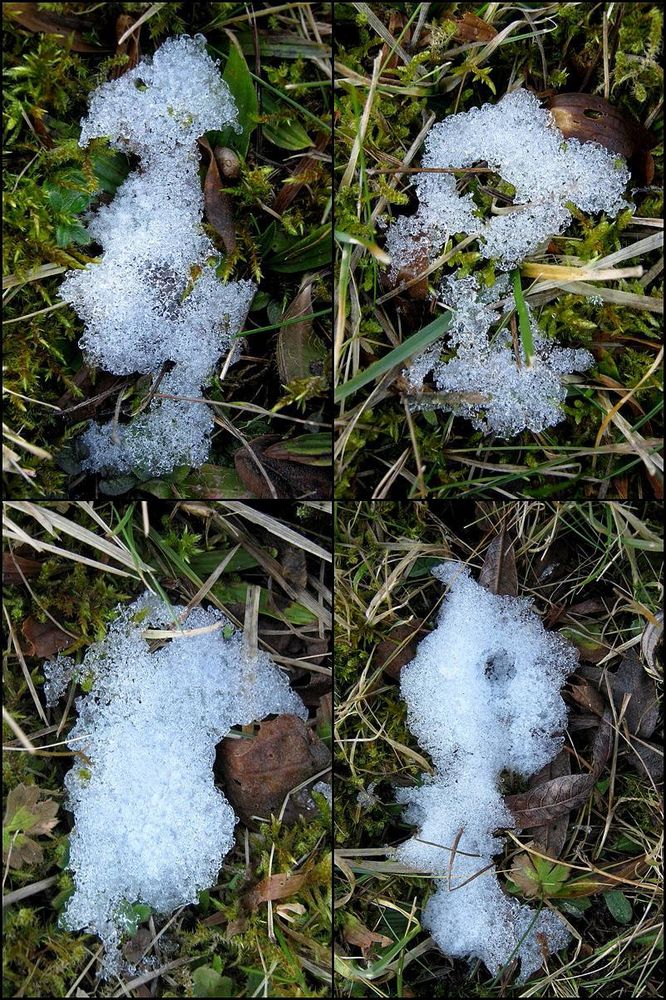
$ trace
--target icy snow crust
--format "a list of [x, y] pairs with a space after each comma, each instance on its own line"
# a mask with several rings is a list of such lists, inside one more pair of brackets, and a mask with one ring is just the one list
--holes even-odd
[[548, 238], [563, 231], [573, 220], [565, 202], [571, 202], [583, 211], [615, 214], [627, 204], [622, 195], [631, 175], [623, 160], [596, 143], [564, 138], [549, 111], [542, 108], [536, 96], [521, 88], [502, 97], [498, 102], [449, 117], [433, 126], [426, 139], [423, 168], [470, 167], [481, 160], [516, 188], [514, 203], [522, 209], [494, 217], [486, 223], [478, 217], [478, 210], [470, 194], [458, 195], [454, 174], [422, 173], [415, 185], [420, 205], [417, 215], [397, 219], [388, 232], [387, 249], [392, 258], [394, 277], [407, 260], [424, 252], [431, 260], [453, 233], [478, 233], [482, 238], [480, 249], [483, 256], [496, 259], [505, 270], [514, 267]]
[[[204, 36], [170, 38], [149, 58], [118, 79], [100, 86], [91, 96], [89, 114], [82, 122], [81, 147], [95, 137], [108, 136], [113, 147], [140, 157], [140, 166], [119, 188], [112, 203], [100, 207], [88, 222], [89, 233], [105, 248], [101, 258], [81, 271], [69, 272], [59, 291], [62, 298], [74, 307], [86, 326], [80, 344], [93, 363], [119, 375], [139, 372], [157, 375], [165, 361], [176, 365], [160, 382], [159, 393], [200, 398], [218, 359], [241, 328], [256, 288], [250, 281], [221, 282], [214, 273], [219, 254], [201, 227], [203, 199], [198, 173], [197, 139], [209, 130], [238, 125], [237, 107], [217, 65], [206, 53]], [[90, 453], [85, 466], [94, 471], [109, 467], [121, 472], [140, 470], [159, 476], [182, 464], [200, 466], [207, 458], [213, 424], [211, 410], [203, 403], [158, 399], [128, 426], [91, 424], [83, 439]]]
[[[411, 260], [433, 259], [452, 233], [478, 234], [481, 255], [496, 259], [501, 269], [512, 269], [550, 237], [563, 231], [572, 222], [568, 202], [587, 212], [605, 211], [612, 215], [628, 204], [622, 196], [631, 175], [623, 161], [596, 143], [565, 140], [551, 116], [534, 95], [519, 88], [497, 102], [454, 115], [433, 126], [428, 135], [422, 166], [428, 168], [469, 167], [481, 160], [515, 187], [515, 210], [483, 221], [470, 194], [458, 195], [454, 174], [423, 173], [415, 184], [420, 204], [415, 216], [398, 218], [388, 230], [387, 243], [393, 278]], [[436, 389], [444, 395], [430, 398], [428, 393], [410, 401], [411, 409], [445, 409], [471, 420], [476, 429], [508, 438], [528, 429], [536, 433], [562, 420], [566, 388], [561, 376], [590, 368], [595, 360], [586, 350], [564, 350], [543, 335], [528, 307], [536, 354], [528, 368], [521, 346], [516, 359], [510, 333], [505, 329], [491, 338], [490, 327], [499, 320], [500, 299], [509, 287], [501, 277], [494, 287], [480, 294], [476, 278], [452, 276], [443, 283], [443, 301], [455, 311], [449, 337], [456, 356], [440, 364], [441, 341], [419, 357], [404, 374], [418, 392], [423, 388], [423, 379], [432, 371]], [[515, 306], [510, 292], [504, 312]]]
[[[533, 338], [534, 354], [528, 368], [522, 345], [518, 346], [520, 367], [516, 361], [511, 333], [506, 327], [492, 336], [491, 327], [515, 305], [507, 276], [502, 276], [491, 288], [480, 291], [476, 276], [459, 277], [452, 275], [445, 279], [442, 288], [442, 300], [452, 311], [452, 321], [448, 331], [449, 347], [456, 349], [455, 357], [442, 363], [440, 359], [443, 344], [441, 340], [415, 359], [404, 375], [417, 391], [422, 390], [424, 380], [431, 371], [437, 390], [451, 396], [437, 397], [436, 406], [452, 410], [455, 414], [470, 419], [474, 427], [484, 432], [510, 437], [526, 429], [538, 432], [559, 422], [564, 416], [561, 405], [565, 401], [567, 389], [560, 376], [590, 368], [594, 363], [594, 357], [584, 349], [564, 349], [543, 335], [528, 304], [527, 309]], [[413, 409], [428, 409], [430, 394], [424, 393], [411, 404]]]
[[[422, 787], [397, 791], [398, 801], [407, 804], [406, 819], [418, 827], [418, 833], [398, 849], [398, 860], [435, 876], [435, 891], [425, 908], [422, 922], [443, 952], [454, 957], [481, 959], [493, 975], [508, 961], [535, 915], [535, 911], [502, 893], [491, 858], [501, 851], [503, 841], [492, 834], [496, 829], [514, 825], [497, 786], [503, 769], [528, 777], [556, 756], [562, 741], [554, 735], [566, 725], [566, 708], [559, 692], [564, 679], [577, 665], [577, 651], [558, 635], [546, 632], [527, 599], [493, 595], [476, 583], [460, 563], [445, 563], [432, 572], [450, 588], [435, 631], [420, 643], [415, 659], [401, 671], [401, 692], [408, 706], [408, 726], [435, 763], [434, 776], [424, 776]], [[550, 953], [567, 945], [570, 935], [556, 915], [544, 909], [517, 952], [521, 962], [520, 981], [526, 980], [543, 962], [537, 934], [544, 934]], [[449, 892], [450, 849], [462, 829], [454, 858]]]
[[[63, 925], [72, 930], [85, 929], [98, 934], [106, 946], [105, 975], [115, 973], [120, 963], [119, 942], [126, 925], [122, 913], [124, 905], [140, 902], [165, 915], [178, 906], [196, 902], [199, 892], [215, 883], [224, 857], [232, 846], [236, 817], [226, 798], [214, 787], [213, 770], [215, 747], [234, 725], [244, 725], [273, 713], [290, 713], [306, 720], [308, 711], [269, 656], [262, 652], [250, 659], [245, 655], [242, 632], [226, 637], [232, 628], [217, 610], [193, 609], [182, 627], [186, 631], [219, 625], [214, 632], [175, 638], [152, 654], [142, 633], [146, 627], [172, 628], [183, 607], [168, 607], [148, 593], [120, 611], [104, 640], [90, 647], [77, 673], [94, 677], [91, 692], [75, 701], [79, 716], [67, 739], [71, 749], [84, 752], [66, 777], [70, 808], [75, 814], [75, 828], [70, 838], [70, 864], [76, 888], [64, 911]], [[54, 705], [75, 669], [73, 660], [61, 656], [45, 666], [47, 703]]]

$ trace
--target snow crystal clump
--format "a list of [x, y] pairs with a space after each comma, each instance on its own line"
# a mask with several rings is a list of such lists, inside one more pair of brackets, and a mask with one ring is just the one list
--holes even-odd
[[[401, 693], [408, 706], [408, 726], [435, 763], [435, 775], [423, 779], [422, 787], [398, 790], [398, 801], [407, 804], [406, 819], [418, 826], [418, 833], [398, 849], [399, 861], [434, 875], [436, 890], [425, 908], [422, 922], [444, 953], [457, 957], [480, 958], [493, 975], [506, 963], [535, 916], [535, 911], [503, 894], [491, 858], [502, 850], [502, 840], [492, 835], [497, 828], [513, 826], [512, 816], [504, 805], [498, 786], [501, 772], [506, 769], [527, 777], [554, 758], [563, 742], [555, 734], [566, 725], [566, 710], [559, 688], [578, 663], [576, 650], [558, 635], [546, 632], [527, 599], [492, 595], [472, 579], [467, 569], [457, 563], [445, 563], [432, 571], [450, 589], [435, 630], [420, 643], [415, 659], [401, 671]], [[521, 982], [528, 978], [542, 963], [541, 934], [551, 953], [567, 945], [570, 935], [555, 913], [543, 911], [516, 953], [521, 961]], [[451, 847], [457, 841], [450, 878]]]
[[[242, 327], [255, 291], [254, 283], [244, 280], [223, 284], [214, 273], [220, 255], [202, 229], [203, 198], [198, 173], [197, 139], [209, 130], [238, 126], [237, 107], [217, 65], [206, 53], [204, 36], [169, 38], [154, 54], [118, 79], [101, 85], [91, 96], [89, 113], [82, 123], [80, 145], [85, 147], [94, 137], [108, 137], [113, 147], [140, 157], [140, 165], [118, 189], [112, 203], [100, 206], [88, 222], [89, 233], [105, 249], [99, 260], [67, 275], [60, 289], [61, 298], [74, 307], [86, 326], [80, 344], [92, 363], [116, 374], [145, 373], [156, 377], [164, 365], [176, 367], [159, 385], [159, 393], [200, 398], [217, 362]], [[92, 425], [84, 438], [90, 452], [84, 466], [94, 471], [105, 468], [161, 474], [181, 464], [200, 466], [207, 458], [213, 421], [205, 403], [155, 399], [133, 426]]]
[[[119, 969], [121, 936], [128, 928], [128, 909], [135, 903], [147, 904], [157, 913], [167, 914], [177, 907], [197, 901], [198, 893], [214, 884], [225, 856], [232, 846], [236, 817], [226, 798], [215, 788], [213, 772], [216, 745], [234, 725], [244, 725], [273, 713], [290, 713], [306, 720], [308, 711], [269, 656], [261, 651], [251, 658], [244, 649], [242, 633], [235, 632], [217, 610], [194, 609], [181, 627], [175, 623], [183, 607], [170, 608], [148, 593], [119, 612], [105, 639], [90, 647], [79, 670], [92, 678], [90, 692], [76, 700], [78, 718], [68, 737], [68, 745], [80, 755], [65, 780], [76, 825], [70, 837], [70, 864], [76, 888], [64, 911], [63, 924], [69, 930], [85, 929], [98, 934], [107, 948], [103, 974], [110, 975]], [[75, 667], [71, 659], [61, 656], [45, 665], [47, 704], [54, 704]], [[148, 626], [184, 630], [152, 654], [143, 632]]]
[[441, 363], [442, 340], [417, 357], [403, 374], [417, 393], [422, 390], [424, 379], [432, 372], [435, 385], [441, 395], [426, 393], [411, 397], [411, 409], [446, 409], [471, 420], [474, 427], [484, 432], [510, 437], [526, 429], [539, 432], [562, 421], [564, 414], [561, 405], [566, 398], [566, 386], [560, 376], [590, 368], [594, 363], [594, 357], [586, 350], [561, 348], [542, 333], [529, 306], [526, 306], [532, 332], [534, 352], [528, 367], [521, 342], [515, 350], [510, 330], [504, 328], [491, 338], [490, 327], [514, 306], [513, 294], [509, 290], [508, 276], [501, 276], [493, 287], [479, 291], [478, 277], [453, 275], [444, 280], [441, 298], [453, 312], [448, 332], [449, 346], [457, 352], [452, 359]]
[[451, 116], [433, 126], [426, 138], [423, 168], [469, 167], [481, 161], [515, 187], [514, 210], [483, 222], [471, 194], [459, 195], [453, 174], [422, 173], [415, 184], [420, 206], [415, 216], [399, 218], [390, 228], [387, 241], [394, 279], [407, 262], [425, 257], [432, 260], [449, 237], [456, 233], [480, 234], [482, 256], [496, 259], [502, 268], [511, 269], [551, 236], [562, 233], [572, 220], [567, 201], [585, 212], [614, 214], [627, 205], [622, 195], [631, 175], [622, 159], [596, 143], [564, 138], [549, 111], [543, 109], [535, 95], [521, 88], [502, 97], [498, 102]]

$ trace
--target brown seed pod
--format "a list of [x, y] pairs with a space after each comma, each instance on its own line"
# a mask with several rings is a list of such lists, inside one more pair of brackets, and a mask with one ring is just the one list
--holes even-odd
[[225, 178], [231, 180], [235, 180], [239, 178], [241, 169], [240, 160], [234, 151], [226, 147], [215, 147], [214, 153], [221, 175]]

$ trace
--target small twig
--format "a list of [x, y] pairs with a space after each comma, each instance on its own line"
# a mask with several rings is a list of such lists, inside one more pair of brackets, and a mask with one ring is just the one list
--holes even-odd
[[462, 826], [456, 834], [451, 848], [447, 873], [447, 883], [448, 891], [451, 891], [451, 881], [453, 864], [458, 845], [463, 833], [464, 828]]
[[45, 879], [18, 889], [3, 895], [2, 902], [3, 908], [44, 890], [57, 882], [57, 876], [52, 876]]
[[371, 168], [366, 171], [368, 175], [384, 173], [394, 174], [431, 173], [456, 174], [477, 174], [494, 173], [498, 172], [488, 165], [487, 167], [461, 167], [439, 168], [417, 167]]
[[149, 406], [157, 391], [165, 375], [174, 368], [174, 362], [166, 360], [162, 365], [143, 403], [139, 406], [134, 415], [135, 417]]

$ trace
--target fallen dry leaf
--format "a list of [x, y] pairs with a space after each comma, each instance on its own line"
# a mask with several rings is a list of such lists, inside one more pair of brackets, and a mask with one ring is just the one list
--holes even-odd
[[236, 249], [236, 238], [232, 202], [228, 194], [221, 190], [223, 185], [217, 158], [207, 139], [203, 138], [198, 142], [207, 152], [209, 159], [208, 167], [204, 184], [204, 206], [206, 219], [221, 237], [227, 254], [231, 254]]
[[285, 385], [296, 379], [304, 379], [322, 375], [325, 357], [324, 345], [314, 333], [310, 316], [313, 310], [312, 301], [312, 281], [306, 281], [284, 313], [276, 344], [276, 359], [281, 379]]
[[115, 29], [117, 41], [115, 56], [127, 56], [127, 61], [120, 65], [113, 67], [109, 75], [109, 79], [117, 79], [129, 71], [135, 68], [139, 61], [140, 55], [140, 28], [131, 34], [121, 43], [120, 40], [134, 23], [134, 18], [129, 15], [122, 14], [117, 17]]
[[330, 133], [327, 133], [320, 137], [314, 149], [298, 159], [279, 191], [271, 207], [277, 214], [282, 215], [299, 193], [303, 187], [318, 180], [325, 166], [317, 154], [322, 154], [330, 142]]
[[617, 670], [610, 678], [610, 682], [614, 703], [617, 711], [621, 713], [624, 702], [628, 698], [623, 717], [631, 735], [647, 739], [652, 735], [658, 722], [659, 712], [656, 685], [646, 672], [639, 658], [633, 652], [629, 652], [622, 660]]
[[34, 616], [29, 616], [23, 623], [22, 628], [23, 634], [28, 644], [26, 651], [27, 655], [46, 659], [70, 645], [74, 641], [72, 637], [49, 621], [40, 624]]
[[544, 102], [549, 107], [558, 127], [566, 138], [575, 138], [581, 141], [594, 141], [608, 149], [625, 157], [644, 183], [650, 184], [654, 174], [654, 161], [649, 151], [656, 143], [656, 139], [637, 121], [621, 109], [616, 107], [599, 95], [579, 93], [565, 93], [547, 97]]
[[278, 538], [277, 542], [278, 556], [284, 578], [298, 590], [304, 590], [307, 585], [308, 574], [304, 549]]
[[137, 964], [150, 944], [153, 936], [147, 928], [139, 928], [134, 936], [125, 942], [123, 946], [123, 954], [129, 963], [133, 964]]
[[280, 900], [296, 893], [307, 883], [310, 872], [305, 871], [294, 873], [277, 873], [264, 878], [245, 895], [243, 901], [248, 910], [254, 910], [263, 902]]
[[343, 937], [350, 946], [360, 948], [364, 958], [368, 958], [373, 950], [377, 947], [384, 948], [394, 944], [393, 939], [385, 935], [372, 931], [352, 914], [346, 914], [344, 918], [343, 931]]
[[[329, 765], [331, 757], [326, 746], [302, 720], [292, 715], [284, 715], [262, 722], [254, 739], [224, 739], [218, 749], [227, 797], [246, 823], [254, 816], [266, 818], [280, 813], [286, 795], [303, 782]], [[307, 801], [294, 804], [290, 795], [284, 815], [288, 823], [307, 810]]]
[[3, 552], [3, 571], [2, 569], [3, 581], [7, 584], [21, 584], [24, 579], [29, 579], [37, 577], [41, 571], [42, 564], [40, 561], [16, 555], [15, 553]]
[[495, 595], [501, 595], [518, 596], [518, 585], [517, 574], [513, 544], [503, 531], [492, 540], [488, 547], [479, 576], [479, 584]]
[[600, 717], [603, 715], [606, 704], [606, 700], [596, 687], [589, 680], [576, 674], [567, 682], [565, 692], [574, 703], [585, 711], [590, 712]]
[[466, 12], [459, 18], [447, 18], [453, 21], [456, 26], [456, 30], [453, 37], [458, 41], [467, 42], [486, 42], [492, 40], [498, 33], [494, 27], [476, 15], [470, 12]]
[[643, 633], [641, 640], [641, 652], [648, 666], [653, 669], [658, 659], [657, 655], [663, 640], [663, 612], [659, 611], [655, 617], [655, 621], [648, 623]]
[[33, 3], [3, 3], [2, 8], [3, 15], [10, 17], [24, 28], [30, 31], [47, 33], [67, 39], [68, 43], [74, 51], [81, 52], [98, 53], [106, 51], [100, 47], [86, 42], [79, 29], [92, 27], [92, 22], [82, 18], [38, 9], [38, 5]]
[[[395, 626], [386, 638], [381, 640], [377, 645], [373, 662], [384, 670], [388, 675], [397, 680], [403, 667], [413, 659], [419, 642], [429, 633], [430, 629], [424, 626], [424, 619], [415, 619], [412, 623]], [[405, 640], [409, 640], [402, 649], [399, 648]]]
[[[535, 827], [530, 833], [535, 846], [539, 850], [553, 858], [558, 858], [565, 844], [569, 823], [569, 810], [542, 825]], [[529, 779], [528, 790], [534, 789], [540, 785], [555, 779], [571, 775], [571, 764], [569, 755], [564, 748], [555, 758]]]
[[257, 466], [257, 460], [260, 461], [276, 492], [278, 498], [319, 499], [329, 499], [331, 491], [330, 469], [322, 466], [305, 464], [301, 461], [279, 459], [267, 452], [282, 440], [278, 435], [263, 435], [248, 442], [256, 456], [256, 460], [246, 446], [241, 448], [233, 455], [236, 471], [243, 484], [253, 496], [262, 499], [270, 499], [272, 495], [265, 478]]
[[591, 793], [595, 780], [592, 774], [561, 775], [536, 787], [515, 795], [505, 796], [504, 802], [513, 814], [516, 829], [520, 829], [543, 826], [559, 816], [583, 804]]

